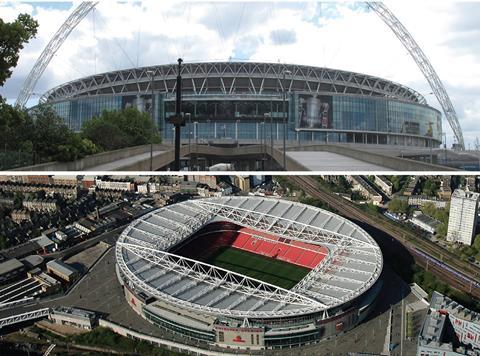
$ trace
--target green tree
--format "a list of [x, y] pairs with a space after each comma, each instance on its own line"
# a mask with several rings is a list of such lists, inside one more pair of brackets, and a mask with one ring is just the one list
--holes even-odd
[[34, 132], [32, 136], [33, 138], [33, 149], [36, 155], [40, 157], [44, 161], [53, 160], [70, 161], [84, 157], [84, 156], [98, 152], [99, 150], [92, 142], [87, 139], [82, 139], [79, 135], [74, 133], [67, 127], [62, 118], [60, 118], [52, 107], [47, 105], [39, 105], [32, 110]]
[[17, 65], [19, 57], [19, 52], [30, 39], [35, 37], [37, 33], [38, 23], [29, 14], [20, 14], [14, 22], [8, 23], [4, 22], [0, 17], [0, 85], [1, 87], [12, 74], [12, 69]]
[[135, 108], [128, 108], [122, 111], [104, 111], [99, 117], [95, 117], [85, 122], [82, 128], [82, 137], [88, 139], [96, 145], [105, 150], [112, 150], [127, 147], [161, 142], [156, 127], [147, 113], [141, 113]]
[[23, 110], [19, 110], [6, 103], [0, 98], [0, 132], [3, 132], [0, 136], [0, 148], [10, 150], [20, 149], [27, 150], [31, 150], [32, 144], [32, 135], [34, 131], [32, 118]]
[[474, 248], [479, 252], [480, 252], [480, 234], [477, 234], [474, 239], [472, 246]]
[[387, 178], [391, 181], [393, 186], [392, 188], [393, 193], [395, 193], [402, 190], [407, 182], [409, 181], [410, 176], [388, 176]]
[[429, 178], [424, 181], [422, 188], [422, 192], [424, 195], [431, 196], [437, 196], [438, 191], [440, 187], [440, 182], [431, 178]]
[[388, 210], [395, 213], [407, 213], [409, 207], [408, 205], [408, 201], [405, 199], [394, 198], [389, 202], [388, 206]]

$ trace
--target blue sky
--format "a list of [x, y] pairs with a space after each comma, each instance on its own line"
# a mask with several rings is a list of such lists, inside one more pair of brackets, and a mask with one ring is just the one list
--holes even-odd
[[[119, 2], [104, 0], [77, 27], [57, 53], [38, 83], [30, 104], [35, 103], [40, 95], [52, 87], [86, 75], [140, 65], [171, 63], [180, 55], [187, 61], [199, 61], [237, 59], [304, 64], [350, 70], [380, 76], [409, 86], [423, 94], [432, 106], [440, 108], [426, 81], [410, 56], [386, 25], [362, 3], [327, 3], [282, 1], [276, 2], [193, 2], [167, 1]], [[473, 144], [475, 137], [480, 137], [480, 27], [480, 2], [423, 1], [419, 2], [391, 1], [386, 3], [412, 34], [431, 61], [446, 87], [457, 111], [466, 141]], [[14, 74], [0, 91], [10, 102], [14, 101], [32, 65], [52, 36], [79, 2], [8, 2], [0, 0], [0, 16], [6, 21], [10, 21], [23, 12], [31, 13], [40, 23], [38, 37], [26, 45]], [[452, 142], [451, 132], [446, 121], [443, 126], [448, 135], [448, 142]]]

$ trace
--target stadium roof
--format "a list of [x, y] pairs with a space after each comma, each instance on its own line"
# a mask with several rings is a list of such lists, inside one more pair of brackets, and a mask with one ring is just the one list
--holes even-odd
[[[262, 95], [279, 96], [283, 91], [284, 85], [286, 91], [302, 92], [316, 94], [353, 94], [377, 97], [385, 97], [415, 103], [426, 104], [425, 98], [419, 93], [403, 85], [374, 76], [341, 70], [319, 67], [289, 64], [249, 62], [205, 62], [203, 63], [185, 63], [182, 68], [182, 88], [184, 96], [195, 95], [214, 95], [222, 97], [231, 96], [253, 96], [259, 99]], [[150, 95], [153, 75], [153, 88], [155, 92], [174, 93], [176, 87], [177, 67], [175, 63], [155, 66], [127, 69], [98, 74], [78, 79], [58, 86], [46, 92], [41, 98], [42, 102], [56, 102], [81, 97], [86, 97], [102, 95], [132, 95], [145, 94]], [[289, 73], [283, 81], [283, 74], [288, 72]]]
[[[185, 201], [156, 210], [135, 221], [124, 230], [117, 243], [116, 256], [120, 270], [132, 287], [156, 297], [190, 309], [213, 314], [220, 314], [235, 317], [268, 318], [323, 312], [328, 316], [328, 310], [346, 303], [367, 291], [375, 282], [381, 273], [383, 262], [380, 249], [373, 239], [361, 228], [340, 216], [318, 208], [284, 200], [259, 197], [220, 197]], [[328, 249], [328, 255], [295, 286], [288, 290], [230, 271], [168, 252], [209, 222], [226, 221], [281, 237], [323, 246]]]

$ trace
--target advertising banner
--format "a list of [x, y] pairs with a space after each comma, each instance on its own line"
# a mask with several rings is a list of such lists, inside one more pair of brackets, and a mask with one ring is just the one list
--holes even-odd
[[313, 95], [305, 94], [299, 94], [298, 107], [299, 128], [308, 128], [327, 129], [332, 127], [333, 115], [332, 97], [330, 96]]

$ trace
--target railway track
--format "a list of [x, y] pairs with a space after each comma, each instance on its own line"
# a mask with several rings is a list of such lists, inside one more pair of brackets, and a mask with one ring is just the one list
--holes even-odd
[[[460, 260], [457, 256], [430, 241], [420, 238], [412, 233], [392, 224], [388, 221], [373, 217], [344, 199], [327, 192], [322, 189], [314, 178], [309, 176], [292, 176], [287, 178], [300, 187], [312, 196], [317, 198], [334, 208], [342, 215], [348, 218], [352, 218], [378, 228], [396, 239], [410, 251], [416, 262], [425, 267], [429, 259], [428, 270], [445, 282], [451, 286], [480, 299], [480, 269], [470, 264]], [[424, 254], [417, 253], [417, 250]]]

